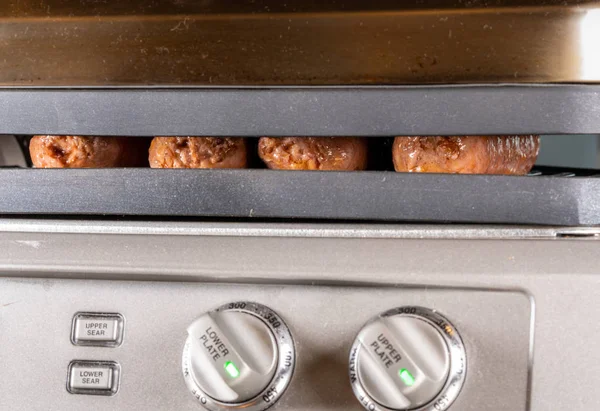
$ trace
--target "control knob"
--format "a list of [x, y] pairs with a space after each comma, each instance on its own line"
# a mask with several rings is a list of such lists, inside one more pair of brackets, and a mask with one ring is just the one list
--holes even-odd
[[448, 409], [460, 392], [466, 377], [466, 352], [462, 341], [455, 327], [444, 317], [435, 311], [426, 308], [405, 306], [390, 310], [372, 319], [365, 325], [356, 338], [350, 353], [350, 379], [354, 393], [365, 408], [372, 411], [396, 411], [401, 410], [442, 411]]
[[182, 362], [184, 378], [189, 389], [199, 402], [208, 410], [220, 410], [243, 409], [249, 411], [259, 411], [267, 409], [281, 396], [291, 380], [295, 361], [294, 344], [289, 330], [283, 321], [274, 311], [263, 305], [244, 301], [226, 304], [197, 318], [187, 329], [188, 336], [184, 349]]

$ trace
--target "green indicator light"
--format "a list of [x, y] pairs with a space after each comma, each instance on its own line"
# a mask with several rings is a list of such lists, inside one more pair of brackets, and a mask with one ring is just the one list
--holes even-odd
[[237, 378], [240, 374], [240, 373], [237, 367], [231, 361], [227, 361], [226, 363], [225, 361], [224, 367], [227, 373], [233, 378]]
[[415, 379], [411, 373], [406, 369], [401, 369], [399, 372], [399, 376], [400, 378], [406, 386], [410, 387], [410, 386], [414, 385], [415, 381]]

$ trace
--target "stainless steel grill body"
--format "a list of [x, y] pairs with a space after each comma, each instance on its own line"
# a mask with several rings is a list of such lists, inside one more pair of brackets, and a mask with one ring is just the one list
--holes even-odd
[[[3, 220], [0, 229], [2, 286], [0, 293], [4, 330], [1, 337], [3, 370], [11, 371], [2, 388], [2, 399], [12, 410], [85, 408], [92, 409], [201, 409], [185, 389], [178, 363], [188, 320], [228, 298], [249, 298], [271, 304], [286, 320], [296, 338], [298, 368], [288, 392], [274, 410], [361, 409], [349, 390], [345, 360], [357, 327], [375, 313], [395, 304], [424, 304], [448, 313], [463, 333], [471, 365], [466, 386], [453, 410], [544, 410], [560, 408], [583, 410], [599, 406], [600, 397], [596, 396], [598, 351], [594, 342], [600, 335], [592, 320], [597, 313], [598, 229], [530, 228], [448, 226], [296, 225], [216, 223], [111, 223]], [[115, 397], [70, 396], [64, 388], [68, 361], [77, 358], [120, 361], [122, 368], [121, 390]], [[69, 340], [70, 321], [75, 310], [122, 312], [127, 321], [122, 349], [72, 347]], [[574, 374], [577, 378], [556, 377]]]

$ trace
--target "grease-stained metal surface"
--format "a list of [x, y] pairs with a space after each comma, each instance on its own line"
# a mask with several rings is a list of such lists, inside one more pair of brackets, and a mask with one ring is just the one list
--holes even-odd
[[283, 2], [269, 1], [243, 2], [174, 0], [159, 2], [84, 2], [76, 0], [55, 0], [36, 2], [5, 2], [0, 7], [0, 86], [112, 86], [301, 85], [465, 83], [506, 82], [600, 82], [600, 60], [596, 46], [600, 33], [600, 1], [445, 1], [425, 2], [414, 0], [401, 5], [389, 0], [304, 2], [298, 0]]

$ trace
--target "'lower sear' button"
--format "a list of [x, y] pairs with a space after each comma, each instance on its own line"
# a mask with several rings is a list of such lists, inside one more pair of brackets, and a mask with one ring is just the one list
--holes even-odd
[[73, 361], [69, 364], [67, 389], [70, 393], [75, 394], [106, 395], [113, 395], [117, 392], [120, 372], [120, 367], [116, 362], [106, 361]]

